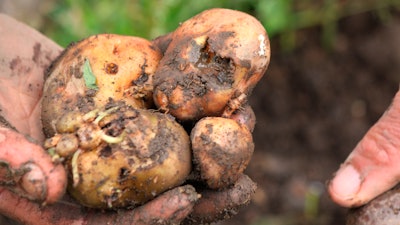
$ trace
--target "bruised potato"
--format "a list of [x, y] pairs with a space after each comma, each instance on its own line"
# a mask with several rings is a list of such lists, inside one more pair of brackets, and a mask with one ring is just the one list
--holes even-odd
[[193, 154], [193, 158], [196, 168], [200, 174], [201, 179], [207, 183], [208, 187], [215, 189], [223, 189], [235, 183], [241, 175], [248, 164], [254, 151], [254, 145], [251, 133], [246, 126], [231, 119], [219, 117], [205, 117], [196, 123], [190, 135]]
[[[68, 191], [75, 199], [83, 205], [94, 208], [110, 208], [133, 207], [144, 203], [167, 190], [180, 185], [184, 182], [191, 170], [191, 155], [189, 137], [185, 130], [171, 116], [121, 105], [117, 105], [106, 109], [96, 110], [82, 116], [84, 119], [75, 133], [59, 133], [60, 137], [65, 137], [64, 143], [58, 148], [58, 142], [53, 143], [55, 154], [64, 158], [66, 167], [70, 174], [69, 179]], [[76, 139], [79, 146], [68, 154], [59, 154], [67, 152], [63, 147], [69, 148], [68, 139], [72, 142], [71, 146], [75, 146]], [[51, 149], [51, 144], [46, 147]]]
[[270, 60], [270, 49], [268, 36], [264, 28], [258, 20], [245, 13], [228, 9], [211, 9], [203, 12], [181, 24], [178, 28], [165, 39], [167, 44], [162, 44], [162, 39], [156, 39], [155, 43], [166, 49], [154, 76], [154, 101], [157, 107], [171, 114], [181, 120], [196, 120], [206, 116], [221, 116], [229, 117], [231, 113], [240, 107], [241, 103], [245, 101], [253, 88], [265, 72]]
[[54, 121], [66, 112], [77, 111], [89, 111], [97, 107], [103, 106], [110, 101], [117, 101], [123, 99], [127, 104], [137, 108], [150, 108], [153, 104], [152, 94], [153, 90], [153, 75], [162, 55], [161, 51], [149, 41], [143, 38], [110, 34], [100, 34], [89, 37], [75, 44], [70, 45], [53, 64], [50, 68], [48, 73], [48, 77], [45, 83], [42, 104], [42, 118], [45, 134], [51, 137], [55, 132], [55, 126]]

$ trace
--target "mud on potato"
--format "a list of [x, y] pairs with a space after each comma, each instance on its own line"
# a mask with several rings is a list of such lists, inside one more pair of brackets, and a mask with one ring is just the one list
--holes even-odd
[[270, 58], [269, 40], [266, 31], [256, 19], [245, 13], [227, 9], [209, 9], [183, 23], [174, 32], [151, 41], [141, 38], [110, 34], [94, 35], [68, 47], [49, 69], [48, 76], [44, 88], [42, 106], [42, 122], [47, 139], [44, 145], [55, 161], [62, 162], [69, 173], [68, 192], [83, 205], [96, 208], [109, 208], [132, 207], [145, 203], [164, 191], [180, 185], [194, 177], [211, 189], [223, 190], [233, 186], [242, 175], [250, 160], [254, 149], [251, 133], [255, 123], [254, 113], [246, 102], [255, 86], [267, 69]]

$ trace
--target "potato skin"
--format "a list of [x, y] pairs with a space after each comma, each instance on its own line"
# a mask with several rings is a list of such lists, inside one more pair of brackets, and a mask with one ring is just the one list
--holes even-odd
[[[104, 209], [133, 207], [146, 203], [161, 193], [184, 183], [191, 171], [193, 162], [202, 180], [213, 190], [229, 189], [241, 177], [250, 160], [254, 150], [254, 145], [251, 134], [255, 121], [254, 112], [245, 103], [253, 88], [266, 71], [270, 58], [269, 40], [265, 29], [255, 18], [241, 12], [225, 9], [212, 9], [203, 12], [182, 24], [176, 31], [150, 42], [141, 38], [107, 34], [92, 36], [68, 48], [50, 69], [44, 89], [42, 113], [45, 133], [48, 137], [62, 133], [68, 134], [60, 145], [62, 157], [69, 172], [69, 192], [78, 202], [87, 207]], [[121, 102], [127, 105], [100, 120], [96, 118], [86, 120], [88, 113], [98, 110], [110, 109]], [[83, 76], [88, 63], [96, 79], [95, 88], [89, 86]], [[170, 114], [183, 124], [192, 124], [198, 121], [189, 136]], [[141, 109], [150, 108], [154, 104], [163, 114]], [[123, 137], [121, 142], [106, 142], [107, 137], [113, 140]], [[77, 152], [69, 153], [77, 146]]]
[[251, 134], [247, 127], [231, 119], [219, 117], [206, 117], [197, 122], [190, 135], [193, 154], [193, 158], [196, 169], [200, 174], [202, 180], [204, 180], [211, 189], [223, 189], [235, 183], [241, 175], [248, 164], [254, 151], [254, 145]]
[[170, 41], [154, 77], [154, 99], [156, 106], [166, 111], [181, 120], [196, 120], [206, 116], [220, 116], [224, 110], [229, 101], [238, 97], [242, 94], [248, 95], [267, 69], [270, 59], [270, 49], [268, 36], [264, 28], [258, 20], [245, 13], [227, 9], [211, 9], [203, 12], [181, 24], [169, 37]]
[[[139, 108], [147, 108], [153, 105], [152, 95], [153, 89], [152, 83], [153, 75], [162, 55], [159, 49], [149, 41], [143, 38], [110, 34], [101, 34], [89, 37], [75, 44], [70, 45], [53, 64], [50, 68], [47, 75], [48, 77], [45, 83], [42, 102], [42, 121], [46, 136], [52, 136], [55, 132], [55, 121], [65, 113], [72, 111], [89, 111], [94, 108], [103, 106], [111, 101], [117, 101], [123, 99], [129, 105]], [[94, 89], [88, 86], [84, 78], [84, 68], [87, 60], [95, 77], [97, 89]]]
[[[79, 172], [79, 183], [74, 187], [71, 173], [68, 192], [83, 205], [94, 208], [110, 208], [133, 207], [144, 203], [167, 190], [180, 185], [185, 181], [191, 170], [191, 157], [189, 137], [184, 129], [168, 115], [150, 112], [146, 110], [136, 110], [130, 109], [130, 113], [123, 113], [116, 116], [112, 115], [115, 120], [109, 121], [105, 126], [110, 128], [124, 126], [125, 137], [121, 143], [113, 144], [103, 142], [93, 150], [81, 152], [78, 157], [76, 166]], [[68, 164], [68, 170], [72, 171], [71, 159]], [[112, 130], [105, 130], [106, 133], [112, 133]]]
[[252, 133], [254, 130], [256, 122], [256, 117], [254, 112], [251, 106], [247, 104], [245, 105], [239, 109], [233, 112], [231, 116], [229, 118], [234, 120], [246, 126], [248, 130]]
[[346, 225], [383, 225], [381, 224], [390, 225], [396, 225], [400, 224], [399, 210], [400, 202], [400, 186], [398, 185], [390, 190], [382, 194], [365, 205], [357, 208], [350, 209], [347, 215], [346, 221]]

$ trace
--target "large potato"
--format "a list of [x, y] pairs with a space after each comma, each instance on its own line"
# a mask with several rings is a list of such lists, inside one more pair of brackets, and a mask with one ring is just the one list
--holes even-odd
[[158, 48], [149, 41], [138, 37], [124, 36], [112, 34], [101, 34], [90, 37], [68, 47], [50, 68], [44, 88], [44, 93], [42, 105], [42, 118], [46, 136], [52, 136], [55, 132], [55, 121], [66, 112], [75, 111], [89, 111], [97, 107], [101, 107], [111, 101], [117, 101], [122, 99], [128, 104], [138, 108], [146, 108], [152, 106], [153, 102], [152, 97], [153, 87], [152, 83], [153, 75], [162, 55]]
[[147, 110], [136, 109], [122, 105], [118, 105], [106, 110], [101, 110], [94, 114], [94, 118], [88, 118], [87, 114], [83, 116], [85, 119], [75, 133], [59, 133], [65, 139], [61, 148], [56, 148], [55, 153], [65, 152], [62, 147], [69, 148], [68, 140], [74, 143], [70, 146], [75, 146], [75, 139], [79, 143], [74, 152], [69, 154], [61, 155], [66, 160], [65, 164], [70, 175], [68, 191], [78, 201], [85, 206], [97, 208], [131, 207], [142, 204], [167, 190], [182, 184], [186, 179], [191, 170], [191, 156], [189, 136], [183, 128], [173, 118], [166, 114], [151, 112]]
[[165, 45], [160, 43], [164, 39], [156, 39], [155, 43], [166, 48], [164, 55], [154, 76], [154, 101], [157, 106], [181, 120], [195, 120], [207, 116], [219, 116], [223, 115], [227, 117], [245, 101], [253, 88], [265, 72], [270, 60], [270, 49], [268, 36], [264, 28], [258, 20], [245, 13], [227, 9], [211, 9], [203, 12], [181, 24], [173, 33], [169, 34]]

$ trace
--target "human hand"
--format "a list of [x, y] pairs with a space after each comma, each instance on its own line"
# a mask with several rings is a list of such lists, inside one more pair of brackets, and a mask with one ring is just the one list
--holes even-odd
[[334, 177], [330, 182], [329, 187], [329, 192], [332, 199], [341, 206], [348, 207], [355, 207], [365, 204], [379, 195], [390, 189], [400, 181], [400, 165], [399, 167], [400, 158], [400, 90], [395, 96], [391, 105], [374, 126], [368, 131], [336, 173]]
[[227, 213], [236, 211], [239, 207], [248, 203], [250, 196], [255, 191], [255, 184], [244, 174], [233, 187], [220, 192], [208, 190], [199, 191], [201, 195], [190, 184], [168, 191], [146, 204], [133, 210], [123, 210], [103, 212], [83, 208], [64, 195], [67, 181], [65, 169], [60, 165], [54, 165], [51, 159], [40, 146], [44, 139], [40, 118], [40, 100], [42, 91], [44, 71], [63, 49], [36, 31], [0, 13], [0, 213], [24, 223], [31, 224], [63, 224], [107, 224], [111, 223], [124, 224], [177, 224], [184, 220], [186, 224], [199, 224], [199, 221], [208, 222], [224, 218]]

